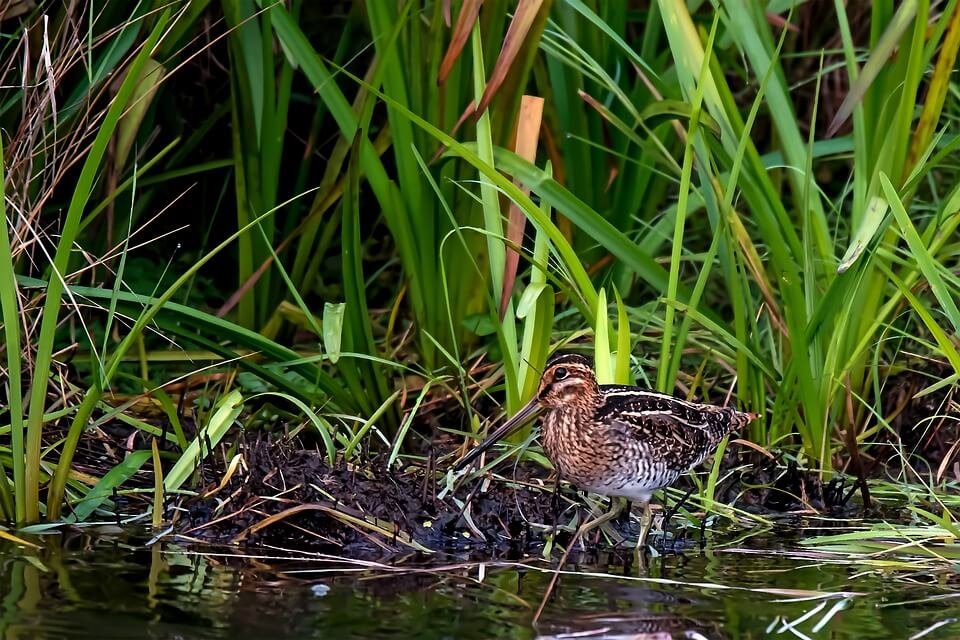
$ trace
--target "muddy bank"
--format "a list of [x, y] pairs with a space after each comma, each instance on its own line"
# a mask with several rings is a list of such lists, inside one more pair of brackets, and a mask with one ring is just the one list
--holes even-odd
[[[212, 485], [201, 496], [183, 501], [176, 510], [175, 530], [181, 535], [210, 542], [272, 545], [360, 555], [388, 552], [414, 552], [421, 549], [476, 550], [495, 555], [523, 554], [539, 551], [557, 521], [562, 527], [584, 514], [575, 488], [563, 484], [559, 496], [554, 498], [552, 471], [530, 464], [503, 463], [492, 473], [449, 481], [446, 473], [417, 466], [389, 470], [378, 457], [364, 465], [329, 465], [321, 452], [256, 436], [241, 443], [238, 451], [243, 461], [220, 489], [224, 469], [206, 469]], [[718, 498], [747, 512], [774, 513], [857, 510], [850, 481], [822, 486], [814, 477], [769, 459], [748, 448], [731, 444], [722, 464], [731, 472], [718, 488]], [[636, 524], [617, 524], [624, 538], [636, 534]], [[564, 544], [570, 534], [559, 531], [558, 542]], [[677, 488], [686, 488], [687, 479], [680, 479]]]
[[373, 550], [402, 552], [444, 547], [463, 548], [492, 545], [496, 547], [525, 546], [539, 537], [531, 531], [531, 523], [553, 523], [550, 488], [532, 470], [520, 467], [510, 481], [493, 480], [484, 491], [476, 483], [460, 484], [451, 491], [444, 491], [445, 477], [439, 472], [428, 473], [424, 467], [386, 468], [386, 457], [375, 457], [365, 464], [330, 464], [318, 450], [301, 448], [294, 443], [273, 441], [258, 436], [239, 445], [245, 468], [236, 472], [222, 489], [184, 502], [175, 528], [181, 534], [209, 541], [273, 545], [329, 551], [366, 553]]
[[[554, 498], [552, 471], [533, 464], [502, 463], [493, 473], [454, 477], [447, 472], [459, 443], [439, 428], [457, 408], [441, 401], [419, 428], [426, 437], [410, 439], [424, 447], [415, 453], [427, 462], [388, 468], [386, 454], [365, 454], [359, 463], [330, 465], [314, 441], [281, 439], [259, 431], [227, 436], [226, 444], [204, 460], [194, 486], [200, 496], [168, 498], [164, 520], [172, 520], [175, 534], [208, 542], [280, 546], [364, 556], [432, 549], [474, 549], [481, 553], [500, 556], [538, 552], [558, 522], [562, 527], [583, 517], [582, 502], [575, 488], [562, 484], [559, 497]], [[878, 515], [856, 477], [852, 463], [826, 485], [814, 474], [799, 469], [792, 456], [776, 451], [764, 453], [732, 440], [725, 453], [715, 499], [744, 511], [775, 518], [801, 514], [823, 513], [834, 516]], [[883, 408], [895, 430], [881, 432], [874, 445], [859, 452], [862, 472], [868, 479], [902, 475], [904, 458], [920, 473], [939, 469], [953, 475], [960, 424], [952, 387], [915, 399], [916, 391], [930, 384], [930, 378], [905, 373], [888, 381]], [[88, 432], [81, 440], [75, 463], [77, 470], [98, 477], [121, 462], [130, 451], [149, 448], [141, 432], [115, 420]], [[143, 488], [143, 494], [113, 496], [120, 512], [127, 516], [147, 511], [154, 474], [150, 462], [123, 486]], [[636, 535], [636, 524], [619, 526], [624, 538]], [[62, 433], [52, 428], [44, 433], [53, 446]], [[184, 428], [192, 438], [197, 426], [183, 416]], [[679, 535], [697, 538], [697, 528], [687, 526]], [[683, 476], [675, 486], [687, 490], [691, 481]], [[564, 546], [569, 535], [559, 531], [558, 542]], [[659, 491], [653, 501], [661, 506], [665, 497]], [[178, 451], [166, 452], [173, 460]], [[163, 429], [163, 418], [154, 421]]]

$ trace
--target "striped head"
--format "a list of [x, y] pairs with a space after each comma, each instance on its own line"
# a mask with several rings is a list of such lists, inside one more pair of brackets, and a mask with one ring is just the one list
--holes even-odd
[[560, 353], [550, 358], [544, 370], [536, 399], [542, 407], [552, 409], [564, 409], [583, 404], [594, 404], [598, 401], [599, 389], [594, 371], [588, 359], [581, 355]]

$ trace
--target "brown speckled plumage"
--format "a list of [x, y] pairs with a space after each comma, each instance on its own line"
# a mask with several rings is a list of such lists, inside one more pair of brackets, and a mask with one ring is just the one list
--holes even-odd
[[755, 416], [732, 409], [693, 403], [636, 387], [619, 385], [598, 385], [588, 359], [578, 355], [562, 355], [553, 358], [546, 367], [538, 396], [538, 403], [545, 411], [541, 421], [543, 448], [562, 476], [584, 489], [595, 493], [646, 502], [654, 490], [670, 485], [682, 474], [703, 461], [727, 435], [748, 423]]
[[756, 416], [729, 408], [693, 403], [637, 387], [620, 385], [598, 385], [590, 361], [580, 355], [562, 354], [550, 359], [545, 369], [537, 397], [462, 460], [458, 466], [464, 466], [538, 410], [542, 410], [542, 442], [544, 450], [562, 477], [585, 490], [602, 495], [626, 498], [646, 503], [654, 491], [669, 485], [712, 453], [724, 437], [749, 423]]

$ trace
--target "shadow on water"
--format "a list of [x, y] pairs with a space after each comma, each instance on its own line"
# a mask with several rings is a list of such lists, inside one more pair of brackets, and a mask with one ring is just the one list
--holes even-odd
[[581, 558], [564, 569], [539, 621], [533, 618], [556, 568], [535, 558], [520, 562], [468, 562], [457, 556], [393, 558], [381, 563], [266, 549], [247, 556], [235, 550], [187, 547], [166, 541], [146, 547], [147, 534], [129, 530], [115, 535], [76, 534], [43, 538], [36, 549], [0, 544], [0, 628], [4, 638], [484, 638], [497, 637], [520, 638], [942, 638], [960, 635], [957, 572], [919, 573], [810, 555], [775, 533], [652, 557], [646, 570], [639, 570], [628, 552]]

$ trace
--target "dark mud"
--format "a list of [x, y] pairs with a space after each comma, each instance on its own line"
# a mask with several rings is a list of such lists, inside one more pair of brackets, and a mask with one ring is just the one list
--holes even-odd
[[[454, 479], [452, 491], [445, 491], [447, 474], [412, 465], [402, 470], [390, 469], [375, 458], [366, 465], [330, 465], [320, 452], [260, 437], [241, 443], [239, 452], [245, 461], [245, 469], [234, 474], [223, 488], [179, 504], [176, 531], [185, 536], [218, 543], [231, 542], [363, 555], [416, 551], [418, 544], [433, 550], [474, 550], [491, 556], [510, 557], [539, 551], [556, 524], [569, 524], [580, 507], [576, 489], [562, 483], [559, 496], [554, 499], [552, 471], [534, 465], [505, 463], [491, 473]], [[718, 488], [718, 499], [755, 513], [829, 511], [836, 513], [860, 508], [850, 500], [853, 483], [821, 485], [815, 477], [769, 459], [748, 448], [730, 444], [723, 466], [736, 470]], [[207, 469], [214, 488], [225, 470]], [[620, 531], [625, 538], [636, 534], [629, 523], [620, 523]], [[570, 536], [561, 527], [557, 541], [564, 545]], [[683, 489], [687, 480], [682, 479], [677, 486]], [[450, 463], [441, 460], [441, 469]]]
[[[570, 534], [563, 527], [586, 515], [576, 488], [563, 484], [555, 498], [552, 471], [530, 463], [504, 462], [491, 473], [455, 477], [446, 470], [455, 462], [457, 441], [435, 426], [447, 420], [427, 420], [416, 456], [427, 462], [388, 467], [386, 455], [363, 454], [363, 462], [330, 464], [315, 443], [255, 432], [230, 437], [197, 469], [197, 497], [167, 499], [164, 519], [173, 521], [175, 534], [208, 542], [274, 546], [350, 554], [361, 557], [423, 550], [473, 550], [489, 556], [509, 557], [538, 552], [559, 523], [558, 542], [565, 546]], [[816, 475], [799, 469], [791, 456], [772, 450], [772, 458], [735, 441], [729, 444], [721, 464], [723, 471], [715, 499], [743, 511], [773, 517], [818, 513], [839, 517], [878, 514], [858, 477], [879, 478], [902, 473], [903, 453], [919, 473], [940, 470], [955, 474], [956, 444], [960, 430], [954, 387], [914, 399], [914, 395], [937, 377], [908, 373], [892, 378], [885, 389], [883, 413], [893, 417], [894, 432], [884, 432], [877, 445], [862, 451], [859, 470], [852, 463], [825, 485]], [[150, 448], [141, 432], [115, 421], [88, 432], [80, 442], [75, 467], [98, 477], [120, 462], [132, 450]], [[128, 496], [114, 495], [117, 512], [127, 516], [146, 511], [149, 492]], [[123, 486], [152, 488], [153, 471], [149, 463]], [[623, 537], [636, 536], [635, 524], [620, 524]], [[182, 417], [189, 438], [196, 432], [191, 420]], [[691, 488], [689, 478], [680, 478], [677, 489]], [[698, 530], [687, 526], [682, 535], [697, 537]], [[231, 472], [229, 463], [236, 455], [240, 461]], [[655, 495], [654, 502], [663, 506], [665, 495]], [[58, 433], [52, 428], [44, 436], [56, 439]], [[153, 420], [162, 430], [163, 417]]]
[[[428, 473], [424, 467], [388, 468], [377, 456], [365, 464], [339, 464], [331, 466], [319, 451], [301, 448], [291, 443], [258, 438], [240, 444], [246, 470], [234, 474], [224, 488], [206, 497], [188, 500], [183, 504], [176, 530], [184, 535], [214, 542], [230, 541], [363, 554], [373, 551], [415, 551], [418, 543], [428, 548], [495, 548], [503, 552], [521, 550], [541, 537], [532, 531], [532, 523], [553, 523], [551, 487], [537, 479], [543, 471], [521, 467], [507, 480], [493, 480], [485, 490], [481, 490], [482, 479], [471, 483], [460, 482], [452, 492], [442, 492], [446, 480], [441, 472]], [[267, 518], [308, 505], [259, 530], [256, 526]]]
[[883, 465], [897, 470], [902, 469], [925, 476], [931, 471], [960, 479], [960, 396], [960, 385], [949, 385], [920, 397], [916, 395], [933, 384], [950, 376], [954, 371], [949, 367], [932, 367], [928, 364], [924, 373], [909, 371], [890, 378], [884, 390], [884, 415], [892, 416], [891, 429], [880, 436], [891, 445], [876, 455], [877, 466]]

